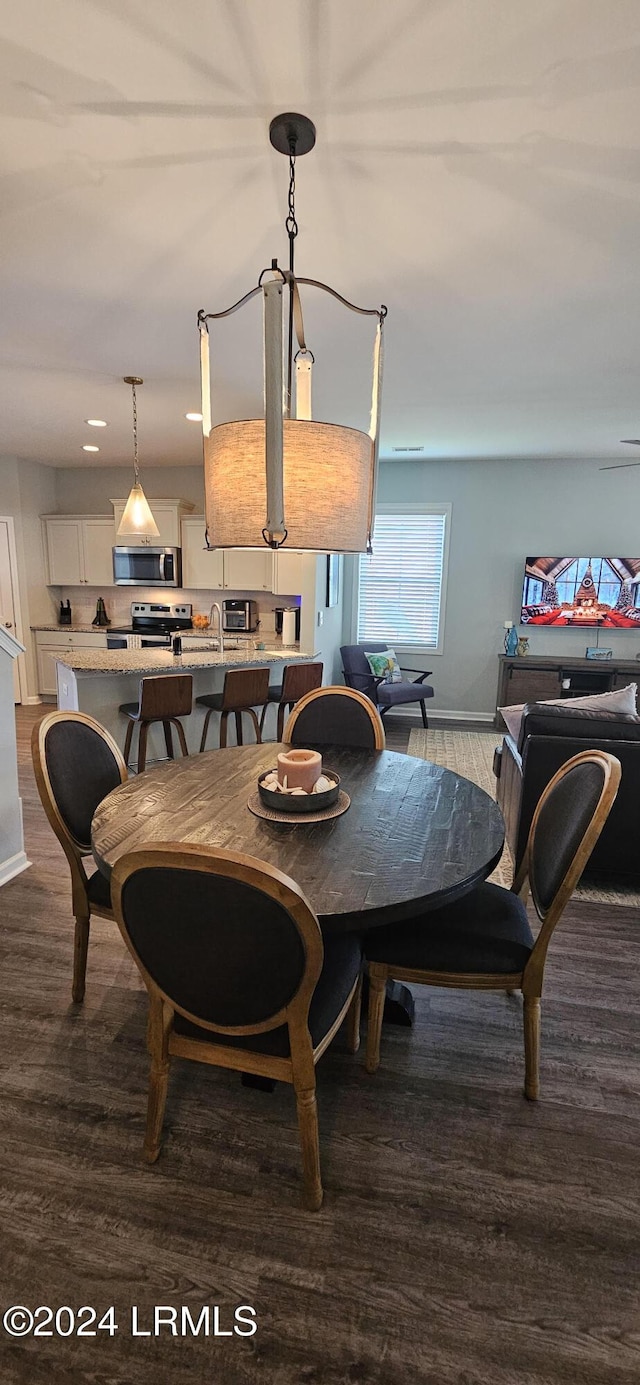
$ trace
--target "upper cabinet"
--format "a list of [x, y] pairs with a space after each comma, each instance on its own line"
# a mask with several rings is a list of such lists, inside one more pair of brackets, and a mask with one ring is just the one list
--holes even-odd
[[[125, 538], [120, 541], [125, 547], [146, 546], [179, 547], [181, 543], [180, 532], [182, 518], [193, 509], [192, 505], [177, 499], [153, 499], [148, 497], [151, 510], [159, 532], [159, 537], [151, 539], [141, 536]], [[115, 499], [110, 502], [114, 505], [115, 535], [120, 525], [127, 499]], [[113, 543], [119, 543], [116, 536]]]
[[205, 521], [203, 517], [190, 516], [182, 519], [182, 560], [183, 588], [188, 589], [247, 591], [273, 591], [273, 555], [270, 549], [205, 550]]
[[249, 549], [234, 549], [224, 550], [224, 588], [232, 590], [257, 591], [264, 590], [269, 592], [273, 591], [273, 555], [271, 550], [265, 547], [264, 551]]
[[115, 540], [115, 531], [113, 519], [103, 516], [44, 516], [43, 520], [48, 579], [50, 585], [74, 586], [84, 584], [108, 586], [113, 584], [112, 550]]
[[303, 590], [305, 575], [305, 560], [310, 556], [299, 551], [280, 549], [273, 552], [273, 585], [272, 590], [274, 594], [293, 595], [300, 595]]
[[205, 544], [205, 521], [203, 516], [183, 518], [182, 523], [182, 580], [184, 589], [222, 590], [224, 585], [224, 551], [219, 549], [207, 550]]

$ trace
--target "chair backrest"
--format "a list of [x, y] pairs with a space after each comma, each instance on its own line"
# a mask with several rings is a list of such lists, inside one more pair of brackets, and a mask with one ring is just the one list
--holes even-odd
[[283, 736], [284, 742], [296, 745], [333, 745], [357, 748], [381, 750], [385, 748], [385, 732], [380, 715], [368, 696], [353, 689], [337, 686], [317, 688], [299, 700], [287, 720]]
[[251, 857], [197, 845], [161, 844], [127, 853], [116, 865], [111, 881], [113, 907], [123, 936], [148, 986], [157, 988], [171, 1007], [199, 1025], [224, 1032], [260, 1033], [285, 1023], [306, 1025], [309, 1004], [322, 967], [324, 946], [317, 917], [294, 881], [273, 867]]
[[288, 665], [284, 670], [281, 699], [282, 703], [296, 702], [307, 693], [322, 686], [323, 666], [321, 662], [313, 663]]
[[191, 714], [193, 697], [193, 680], [191, 674], [152, 675], [141, 679], [139, 690], [139, 717], [148, 720], [157, 720]]
[[371, 641], [361, 645], [350, 645], [341, 647], [341, 653], [343, 664], [343, 671], [346, 685], [362, 692], [376, 700], [376, 682], [366, 657], [365, 650], [369, 653], [383, 652], [388, 646], [385, 642]]
[[96, 809], [109, 792], [127, 779], [127, 769], [118, 746], [108, 732], [96, 721], [83, 713], [56, 711], [46, 716], [33, 729], [31, 741], [32, 756], [37, 787], [48, 820], [70, 858], [89, 854], [91, 850], [91, 822]]
[[527, 849], [529, 881], [533, 900], [539, 915], [543, 920], [561, 891], [568, 898], [576, 885], [601, 832], [616, 795], [621, 775], [620, 761], [606, 752], [590, 750], [575, 756], [563, 764], [541, 795], [533, 817]]
[[247, 669], [234, 669], [226, 671], [223, 687], [222, 710], [230, 710], [260, 706], [264, 705], [268, 698], [269, 676], [269, 668], [249, 668]]

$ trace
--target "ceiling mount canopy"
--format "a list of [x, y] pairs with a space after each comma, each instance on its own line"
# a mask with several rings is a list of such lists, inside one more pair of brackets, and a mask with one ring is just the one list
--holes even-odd
[[[316, 128], [308, 117], [288, 112], [272, 119], [268, 135], [274, 148], [289, 158], [288, 208], [285, 226], [289, 242], [289, 270], [281, 269], [276, 259], [260, 274], [257, 285], [229, 308], [215, 313], [198, 312], [200, 346], [207, 538], [209, 547], [288, 547], [310, 551], [371, 552], [379, 440], [385, 305], [372, 309], [358, 307], [328, 285], [295, 275], [294, 256], [298, 229], [295, 204], [296, 156], [310, 152], [315, 144]], [[315, 359], [305, 339], [300, 286], [322, 290], [352, 312], [377, 319], [369, 433], [350, 427], [312, 420], [312, 375]], [[211, 424], [209, 324], [235, 313], [258, 294], [263, 296], [264, 418]]]
[[151, 511], [140, 481], [137, 432], [137, 409], [136, 388], [144, 383], [143, 378], [128, 376], [123, 378], [124, 383], [131, 386], [132, 394], [134, 456], [133, 460], [134, 482], [128, 497], [116, 535], [117, 540], [131, 538], [145, 539], [160, 538], [160, 533]]

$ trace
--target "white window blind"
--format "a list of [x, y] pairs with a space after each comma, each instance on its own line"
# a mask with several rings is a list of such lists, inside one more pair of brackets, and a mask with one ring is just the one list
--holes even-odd
[[357, 642], [384, 640], [402, 646], [416, 646], [437, 650], [440, 639], [448, 509], [439, 512], [421, 513], [412, 512], [377, 514], [375, 524], [372, 556], [360, 555]]

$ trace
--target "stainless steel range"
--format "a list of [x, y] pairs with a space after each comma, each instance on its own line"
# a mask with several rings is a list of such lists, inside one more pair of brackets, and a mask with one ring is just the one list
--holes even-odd
[[173, 633], [192, 629], [192, 603], [183, 604], [152, 602], [131, 602], [131, 625], [117, 628], [110, 628], [107, 633], [107, 648], [114, 649], [156, 647], [171, 648]]

